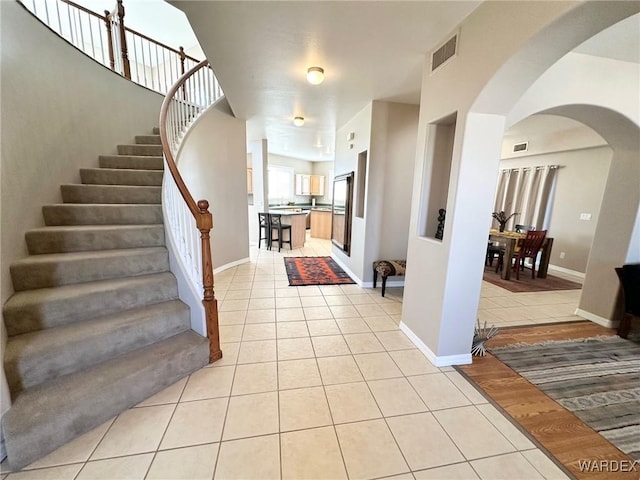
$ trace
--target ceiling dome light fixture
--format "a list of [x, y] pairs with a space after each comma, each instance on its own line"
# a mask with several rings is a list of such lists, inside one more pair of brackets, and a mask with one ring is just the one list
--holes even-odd
[[324, 72], [323, 68], [316, 66], [310, 67], [307, 71], [307, 79], [310, 84], [314, 85], [318, 85], [322, 83], [324, 79]]
[[304, 117], [299, 116], [295, 116], [293, 120], [293, 124], [298, 127], [304, 125]]

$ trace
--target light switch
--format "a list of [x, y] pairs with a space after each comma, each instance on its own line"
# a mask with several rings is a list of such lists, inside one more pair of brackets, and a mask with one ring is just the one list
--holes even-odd
[[581, 213], [580, 216], [580, 220], [591, 220], [591, 216], [593, 216], [589, 213]]

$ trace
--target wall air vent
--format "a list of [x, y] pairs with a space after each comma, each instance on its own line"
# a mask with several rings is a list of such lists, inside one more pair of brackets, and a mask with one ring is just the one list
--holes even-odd
[[513, 152], [523, 152], [528, 150], [528, 142], [524, 142], [520, 143], [514, 144], [513, 148]]
[[457, 41], [458, 35], [456, 34], [435, 51], [432, 53], [431, 72], [434, 71], [445, 63], [451, 58], [456, 55], [457, 51]]

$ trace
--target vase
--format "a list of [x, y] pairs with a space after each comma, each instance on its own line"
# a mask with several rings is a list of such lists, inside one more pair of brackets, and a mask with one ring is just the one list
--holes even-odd
[[500, 232], [504, 232], [506, 224], [502, 223], [499, 226], [499, 230]]

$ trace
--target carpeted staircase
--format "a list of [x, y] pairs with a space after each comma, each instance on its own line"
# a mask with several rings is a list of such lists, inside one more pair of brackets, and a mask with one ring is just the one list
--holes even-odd
[[43, 206], [45, 226], [25, 233], [30, 256], [10, 265], [15, 294], [4, 305], [3, 314], [9, 338], [4, 355], [4, 367], [14, 404], [3, 418], [3, 430], [10, 468], [19, 469], [113, 417], [208, 363], [208, 340], [190, 329], [189, 308], [178, 299], [177, 281], [169, 269], [168, 251], [165, 247], [161, 199], [163, 167], [162, 149], [156, 128], [153, 135], [137, 136], [135, 145], [118, 145], [118, 155], [99, 156], [99, 168], [80, 169], [82, 185], [61, 185], [63, 204]]

